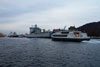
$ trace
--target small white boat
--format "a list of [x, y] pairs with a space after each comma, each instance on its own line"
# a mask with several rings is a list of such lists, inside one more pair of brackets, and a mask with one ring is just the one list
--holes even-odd
[[10, 32], [10, 34], [8, 34], [8, 37], [17, 37], [19, 36], [15, 33], [17, 32]]
[[69, 41], [80, 42], [86, 40], [90, 40], [90, 37], [87, 36], [87, 34], [80, 31], [72, 31], [63, 30], [56, 32], [51, 35], [52, 40], [57, 41]]

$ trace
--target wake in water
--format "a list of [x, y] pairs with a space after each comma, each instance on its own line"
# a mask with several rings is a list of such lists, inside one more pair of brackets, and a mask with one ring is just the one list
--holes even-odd
[[93, 43], [100, 43], [100, 39], [92, 39], [89, 41], [84, 41], [82, 42]]

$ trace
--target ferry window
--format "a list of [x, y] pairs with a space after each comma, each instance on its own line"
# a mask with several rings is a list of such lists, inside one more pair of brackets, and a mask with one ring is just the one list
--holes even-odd
[[70, 32], [60, 32], [63, 34], [68, 34]]
[[67, 35], [52, 35], [56, 37], [56, 36], [59, 37], [67, 37]]

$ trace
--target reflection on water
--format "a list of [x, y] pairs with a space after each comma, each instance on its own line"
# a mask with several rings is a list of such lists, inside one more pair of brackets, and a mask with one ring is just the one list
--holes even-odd
[[94, 40], [79, 42], [81, 43], [75, 42], [65, 42], [53, 41], [50, 39], [42, 39], [36, 38], [32, 39], [24, 38], [0, 38], [0, 67], [100, 67], [100, 41], [99, 39], [97, 40], [94, 39]]

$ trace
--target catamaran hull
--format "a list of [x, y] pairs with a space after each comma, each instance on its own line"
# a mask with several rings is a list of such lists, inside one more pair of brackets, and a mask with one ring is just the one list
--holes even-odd
[[89, 38], [52, 38], [53, 41], [68, 41], [75, 42], [88, 41], [91, 39]]

